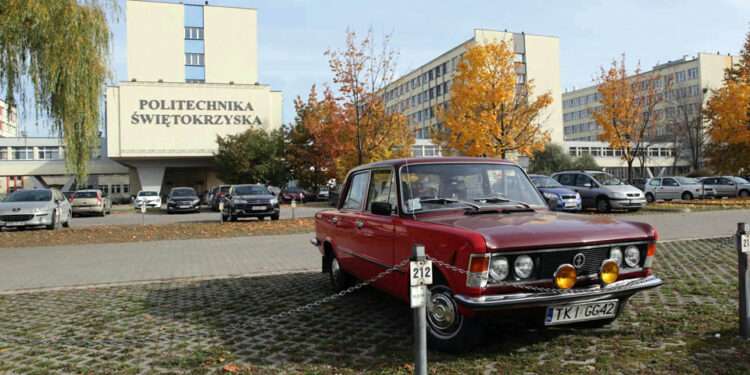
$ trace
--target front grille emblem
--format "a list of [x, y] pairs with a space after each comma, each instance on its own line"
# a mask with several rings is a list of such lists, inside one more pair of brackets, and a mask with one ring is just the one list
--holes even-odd
[[585, 256], [583, 253], [579, 253], [575, 255], [573, 259], [573, 266], [578, 269], [579, 268], [580, 268], [584, 265], [585, 261]]
[[12, 211], [14, 212], [18, 212], [22, 209], [20, 208], [13, 208]]

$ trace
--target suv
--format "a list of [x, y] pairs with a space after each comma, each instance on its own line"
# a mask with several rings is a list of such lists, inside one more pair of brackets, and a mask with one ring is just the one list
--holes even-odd
[[600, 213], [608, 212], [612, 209], [626, 209], [632, 211], [638, 211], [647, 203], [643, 192], [637, 188], [627, 184], [613, 175], [605, 172], [597, 171], [567, 171], [554, 173], [551, 177], [558, 181], [560, 184], [573, 190], [580, 194], [583, 207], [592, 207], [597, 209]]
[[645, 195], [648, 202], [652, 202], [660, 199], [668, 201], [674, 199], [690, 200], [694, 198], [701, 198], [714, 197], [716, 193], [712, 187], [703, 185], [695, 179], [686, 177], [659, 177], [650, 179], [645, 190]]
[[714, 177], [706, 177], [699, 180], [705, 187], [712, 187], [715, 191], [716, 197], [750, 197], [750, 183], [746, 180], [740, 177], [724, 176], [716, 176]]
[[196, 213], [200, 212], [200, 200], [196, 191], [190, 187], [176, 187], [171, 190], [167, 198], [167, 213], [171, 214], [175, 212], [180, 212], [191, 211]]
[[323, 272], [329, 273], [331, 285], [336, 290], [346, 289], [357, 280], [371, 280], [371, 285], [409, 303], [411, 273], [408, 263], [414, 244], [422, 244], [426, 255], [432, 260], [432, 284], [427, 295], [427, 340], [430, 348], [447, 351], [466, 350], [479, 343], [488, 331], [487, 326], [510, 321], [545, 326], [578, 323], [596, 327], [608, 324], [618, 318], [632, 294], [663, 284], [660, 279], [650, 274], [656, 247], [656, 231], [646, 223], [553, 212], [522, 169], [513, 162], [485, 158], [432, 157], [383, 161], [356, 167], [350, 171], [341, 191], [341, 199], [337, 207], [317, 212], [315, 216], [315, 237], [310, 241], [321, 252]]
[[265, 217], [269, 217], [273, 220], [279, 220], [280, 210], [279, 203], [276, 197], [271, 194], [264, 185], [232, 185], [227, 196], [228, 202], [225, 206], [221, 216], [231, 221], [237, 221], [239, 217], [255, 217], [262, 221]]

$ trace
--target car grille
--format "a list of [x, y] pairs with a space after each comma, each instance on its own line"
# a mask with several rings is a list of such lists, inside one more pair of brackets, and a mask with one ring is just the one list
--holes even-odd
[[34, 218], [34, 214], [20, 214], [18, 215], [4, 215], [0, 216], [0, 220], [8, 222], [17, 222], [28, 221]]
[[563, 264], [574, 264], [573, 260], [576, 254], [582, 253], [585, 257], [584, 265], [580, 268], [576, 268], [579, 276], [584, 275], [594, 274], [598, 273], [600, 267], [603, 261], [609, 257], [609, 247], [603, 247], [583, 250], [578, 249], [566, 250], [543, 253], [541, 259], [541, 274], [538, 276], [542, 279], [552, 278], [558, 267]]
[[561, 195], [562, 199], [576, 199], [575, 195]]
[[249, 205], [265, 205], [269, 204], [268, 200], [246, 200], [248, 206]]

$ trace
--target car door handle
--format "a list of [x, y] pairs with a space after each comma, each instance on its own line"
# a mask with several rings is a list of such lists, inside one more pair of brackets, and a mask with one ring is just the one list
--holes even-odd
[[335, 216], [332, 220], [332, 224], [333, 222], [334, 224], [338, 222], [338, 218], [336, 217]]
[[361, 221], [356, 221], [355, 225], [356, 225], [357, 228], [362, 228], [363, 226], [363, 222]]

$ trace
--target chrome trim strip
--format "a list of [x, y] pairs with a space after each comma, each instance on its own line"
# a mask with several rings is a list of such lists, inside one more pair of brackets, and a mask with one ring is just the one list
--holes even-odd
[[[478, 297], [466, 296], [457, 294], [453, 297], [461, 304], [467, 307], [478, 310], [487, 309], [497, 310], [524, 307], [547, 307], [553, 305], [574, 302], [596, 301], [616, 297], [632, 295], [636, 292], [657, 287], [663, 284], [662, 280], [654, 276], [650, 276], [645, 278], [629, 279], [618, 281], [603, 287], [599, 285], [592, 285], [572, 293], [525, 293], [501, 294]], [[629, 287], [622, 286], [633, 281], [640, 281], [637, 285]]]
[[[386, 269], [388, 269], [392, 267], [390, 266], [385, 264], [355, 253], [350, 250], [348, 250], [344, 248], [339, 247], [338, 250], [339, 250], [353, 256], [363, 260], [377, 265]], [[400, 269], [396, 269], [395, 272], [406, 273], [406, 271]]]

